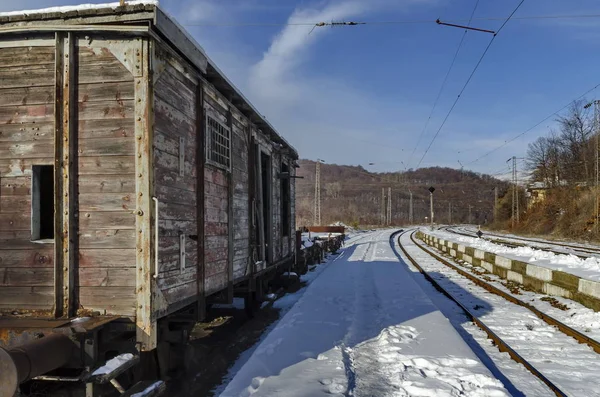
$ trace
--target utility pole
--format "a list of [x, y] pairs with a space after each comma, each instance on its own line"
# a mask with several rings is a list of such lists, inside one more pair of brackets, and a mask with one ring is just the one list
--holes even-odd
[[409, 204], [409, 224], [413, 224], [414, 220], [413, 213], [413, 195], [411, 191], [409, 190], [410, 199]]
[[435, 229], [434, 228], [433, 223], [434, 219], [433, 202], [433, 192], [435, 191], [435, 187], [431, 187], [428, 189], [430, 193], [430, 218], [431, 230]]
[[381, 222], [382, 226], [385, 226], [385, 188], [382, 187], [381, 206]]
[[471, 224], [471, 212], [472, 206], [470, 205], [468, 205], [468, 224]]
[[599, 109], [600, 100], [595, 100], [583, 106], [588, 109], [593, 103], [594, 107], [594, 116], [593, 127], [595, 135], [595, 166], [596, 170], [595, 181], [595, 231], [597, 235], [600, 228], [598, 224], [600, 220], [599, 215], [600, 217], [599, 210], [600, 205], [599, 192], [598, 193], [599, 187], [600, 162], [599, 158], [600, 154], [599, 139], [599, 122], [598, 118], [600, 114]]
[[451, 224], [452, 222], [452, 205], [451, 201], [448, 201], [448, 224]]
[[316, 226], [321, 224], [321, 199], [320, 176], [320, 163], [325, 161], [318, 158], [316, 162], [315, 177], [315, 186], [314, 209], [314, 215], [313, 224]]
[[494, 218], [494, 222], [498, 221], [497, 220], [497, 215], [498, 197], [498, 188], [497, 185], [494, 189], [494, 212], [493, 210]]
[[519, 218], [518, 201], [517, 178], [516, 158], [517, 157], [513, 156], [506, 161], [508, 162], [512, 160], [512, 184], [513, 182], [512, 191], [512, 200], [511, 211], [512, 227], [515, 228], [515, 219], [518, 224]]
[[387, 219], [387, 225], [391, 225], [392, 211], [392, 200], [391, 187], [388, 187], [388, 200]]

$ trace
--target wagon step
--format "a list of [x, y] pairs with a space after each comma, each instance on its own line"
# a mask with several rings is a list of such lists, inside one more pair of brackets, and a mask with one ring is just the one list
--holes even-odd
[[130, 389], [120, 396], [123, 397], [156, 397], [162, 395], [166, 388], [165, 382], [161, 381], [141, 381], [136, 384]]
[[86, 380], [87, 383], [104, 384], [110, 382], [114, 384], [113, 380], [120, 375], [137, 364], [140, 360], [140, 356], [129, 353], [123, 353], [107, 361], [106, 364], [93, 371]]

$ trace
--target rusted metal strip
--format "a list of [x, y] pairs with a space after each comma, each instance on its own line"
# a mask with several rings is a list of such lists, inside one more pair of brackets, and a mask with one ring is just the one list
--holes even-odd
[[77, 196], [76, 192], [77, 178], [77, 172], [76, 168], [77, 158], [77, 110], [75, 106], [77, 102], [76, 93], [76, 79], [75, 60], [76, 56], [75, 47], [76, 38], [74, 33], [69, 32], [64, 39], [63, 62], [63, 94], [62, 101], [63, 115], [62, 142], [63, 146], [62, 155], [63, 188], [62, 197], [63, 204], [62, 231], [61, 236], [63, 241], [62, 245], [63, 251], [63, 316], [72, 317], [75, 313], [75, 277], [77, 254], [77, 231], [76, 226]]
[[64, 40], [66, 35], [63, 33], [55, 33], [55, 69], [54, 134], [54, 201], [55, 205], [54, 236], [54, 316], [60, 318], [63, 314], [63, 298], [64, 294], [63, 281], [63, 241], [62, 236], [63, 220], [63, 199], [62, 195], [63, 187], [62, 162], [63, 154], [62, 128], [63, 114], [63, 78], [64, 68], [63, 64], [64, 56]]
[[135, 153], [136, 185], [136, 293], [137, 300], [136, 311], [136, 340], [141, 351], [150, 351], [157, 347], [157, 327], [156, 320], [153, 316], [153, 296], [157, 291], [153, 290], [152, 278], [154, 255], [154, 248], [152, 242], [152, 216], [153, 169], [152, 165], [153, 149], [152, 122], [153, 118], [152, 105], [153, 100], [149, 57], [150, 51], [150, 44], [148, 40], [137, 38], [134, 42], [132, 50], [136, 52], [137, 64], [141, 64], [140, 75], [134, 78], [135, 104], [135, 133], [136, 149]]
[[[523, 365], [535, 376], [543, 382], [559, 397], [566, 397], [569, 396], [565, 393], [556, 385], [547, 378], [531, 364], [521, 356], [513, 349], [501, 338], [495, 333], [482, 321], [476, 316], [456, 298], [451, 293], [447, 291], [420, 266], [408, 253], [406, 249], [401, 243], [400, 239], [402, 235], [410, 231], [401, 233], [398, 237], [398, 244], [404, 254], [415, 267], [437, 290], [456, 303], [470, 319], [475, 324], [487, 334], [489, 338], [496, 344], [501, 352], [507, 352], [513, 360]], [[414, 231], [409, 238], [418, 246], [422, 248], [414, 239]], [[429, 253], [426, 249], [425, 251]]]
[[196, 172], [197, 176], [196, 183], [196, 187], [197, 243], [197, 310], [199, 320], [203, 320], [206, 315], [205, 276], [205, 252], [204, 248], [205, 242], [204, 219], [205, 197], [205, 183], [204, 179], [205, 157], [205, 119], [203, 89], [203, 81], [199, 80], [196, 89]]

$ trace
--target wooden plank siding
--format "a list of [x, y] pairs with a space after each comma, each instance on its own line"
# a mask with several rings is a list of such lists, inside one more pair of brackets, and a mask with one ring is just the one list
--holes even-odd
[[[234, 243], [229, 241], [229, 230], [230, 224], [228, 202], [228, 176], [226, 170], [206, 163], [204, 173], [205, 208], [204, 215], [205, 229], [204, 255], [205, 277], [205, 292], [207, 296], [226, 289], [229, 279], [229, 244]], [[203, 87], [204, 108], [205, 113], [228, 126], [228, 104], [220, 98], [220, 94], [206, 83]], [[230, 143], [233, 145], [233, 138]]]
[[250, 147], [248, 141], [247, 124], [243, 118], [236, 112], [232, 112], [233, 120], [232, 124], [233, 128], [232, 135], [232, 169], [233, 195], [233, 219], [234, 223], [233, 234], [233, 274], [234, 282], [250, 274], [249, 262], [250, 252], [249, 224], [250, 220], [249, 201], [249, 188], [248, 159]]
[[[153, 145], [155, 178], [154, 183], [154, 191], [159, 203], [159, 253], [159, 270], [157, 283], [168, 305], [176, 307], [181, 302], [195, 298], [197, 293], [198, 263], [198, 243], [190, 237], [197, 234], [196, 199], [197, 160], [196, 149], [196, 83], [190, 80], [177, 69], [183, 69], [176, 59], [169, 57], [163, 52], [157, 51], [156, 55], [165, 60], [165, 67], [154, 84], [154, 106], [155, 112]], [[180, 237], [183, 233], [185, 237], [185, 267], [182, 268], [180, 252]], [[180, 152], [183, 148], [183, 175], [180, 169]], [[184, 146], [180, 148], [181, 138]]]
[[79, 239], [78, 264], [75, 280], [80, 309], [95, 311], [105, 314], [116, 314], [133, 316], [135, 312], [136, 261], [135, 248], [135, 215], [136, 211], [134, 113], [134, 77], [120, 61], [107, 49], [90, 48], [80, 43], [77, 52], [78, 58], [77, 79], [78, 173]]
[[54, 304], [54, 244], [31, 242], [31, 184], [32, 166], [39, 164], [54, 164], [54, 100], [55, 50], [54, 46], [0, 48], [0, 311], [29, 310], [50, 314]]

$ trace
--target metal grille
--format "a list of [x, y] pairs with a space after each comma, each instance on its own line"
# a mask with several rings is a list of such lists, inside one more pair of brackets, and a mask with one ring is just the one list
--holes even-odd
[[214, 118], [207, 114], [206, 119], [206, 135], [207, 143], [206, 148], [207, 162], [230, 171], [231, 161], [231, 150], [230, 129]]

